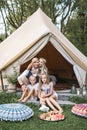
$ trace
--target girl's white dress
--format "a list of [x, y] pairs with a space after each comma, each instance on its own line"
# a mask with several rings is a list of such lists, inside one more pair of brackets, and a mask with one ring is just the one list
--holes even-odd
[[[36, 92], [37, 94], [39, 83], [36, 83], [36, 84], [32, 86], [31, 84], [27, 85], [27, 87], [29, 90], [29, 91], [33, 89], [35, 90], [35, 94]], [[33, 95], [30, 97], [30, 100], [37, 100], [37, 97]]]
[[[44, 94], [46, 94], [50, 93], [51, 89], [51, 87], [50, 82], [48, 85], [42, 84], [41, 90], [44, 92], [46, 93]], [[57, 96], [56, 97], [57, 100], [58, 97], [57, 92], [53, 90], [53, 95]]]
[[32, 86], [31, 84], [27, 85], [28, 89], [30, 90], [34, 89], [37, 93], [38, 89], [39, 83], [36, 83], [36, 84]]

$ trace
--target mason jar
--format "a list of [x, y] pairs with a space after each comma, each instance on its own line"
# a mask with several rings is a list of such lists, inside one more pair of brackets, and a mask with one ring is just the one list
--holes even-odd
[[74, 83], [71, 88], [71, 92], [72, 94], [76, 94], [77, 92], [76, 85]]

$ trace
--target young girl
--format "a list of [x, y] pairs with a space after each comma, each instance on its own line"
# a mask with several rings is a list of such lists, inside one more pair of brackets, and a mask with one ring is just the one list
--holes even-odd
[[21, 97], [18, 101], [22, 102], [26, 102], [29, 98], [32, 98], [36, 100], [38, 95], [38, 91], [37, 93], [38, 89], [38, 85], [40, 84], [36, 83], [36, 77], [33, 75], [32, 74], [29, 78], [29, 80], [30, 84], [26, 86]]
[[43, 112], [44, 107], [42, 107], [46, 104], [48, 104], [49, 107], [53, 110], [54, 110], [58, 111], [58, 109], [61, 114], [63, 111], [63, 110], [59, 104], [58, 104], [56, 100], [58, 96], [56, 92], [54, 90], [53, 86], [53, 82], [49, 82], [49, 78], [48, 75], [44, 74], [42, 74], [41, 78], [41, 82], [39, 82], [38, 97], [39, 97], [41, 106], [39, 110], [42, 110]]

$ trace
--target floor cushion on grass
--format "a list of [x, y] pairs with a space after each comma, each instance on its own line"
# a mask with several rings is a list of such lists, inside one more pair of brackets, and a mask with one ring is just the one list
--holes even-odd
[[80, 103], [82, 104], [77, 104], [73, 106], [71, 112], [72, 110], [72, 114], [73, 113], [80, 116], [87, 117], [87, 104], [85, 103]]
[[11, 103], [7, 104], [1, 104], [0, 107], [0, 118], [1, 120], [10, 121], [20, 121], [25, 120], [33, 116], [34, 114], [33, 110], [27, 106], [23, 104], [19, 103]]

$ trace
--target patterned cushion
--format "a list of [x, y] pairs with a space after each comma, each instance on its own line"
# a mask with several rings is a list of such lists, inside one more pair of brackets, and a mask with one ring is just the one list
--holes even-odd
[[72, 110], [72, 114], [73, 113], [80, 116], [87, 117], [87, 104], [85, 103], [81, 103], [83, 104], [77, 104], [73, 106], [71, 112]]
[[0, 107], [0, 118], [1, 120], [10, 121], [20, 121], [25, 120], [33, 116], [34, 114], [33, 110], [27, 106], [23, 104], [17, 103], [12, 103], [8, 104], [1, 104]]

